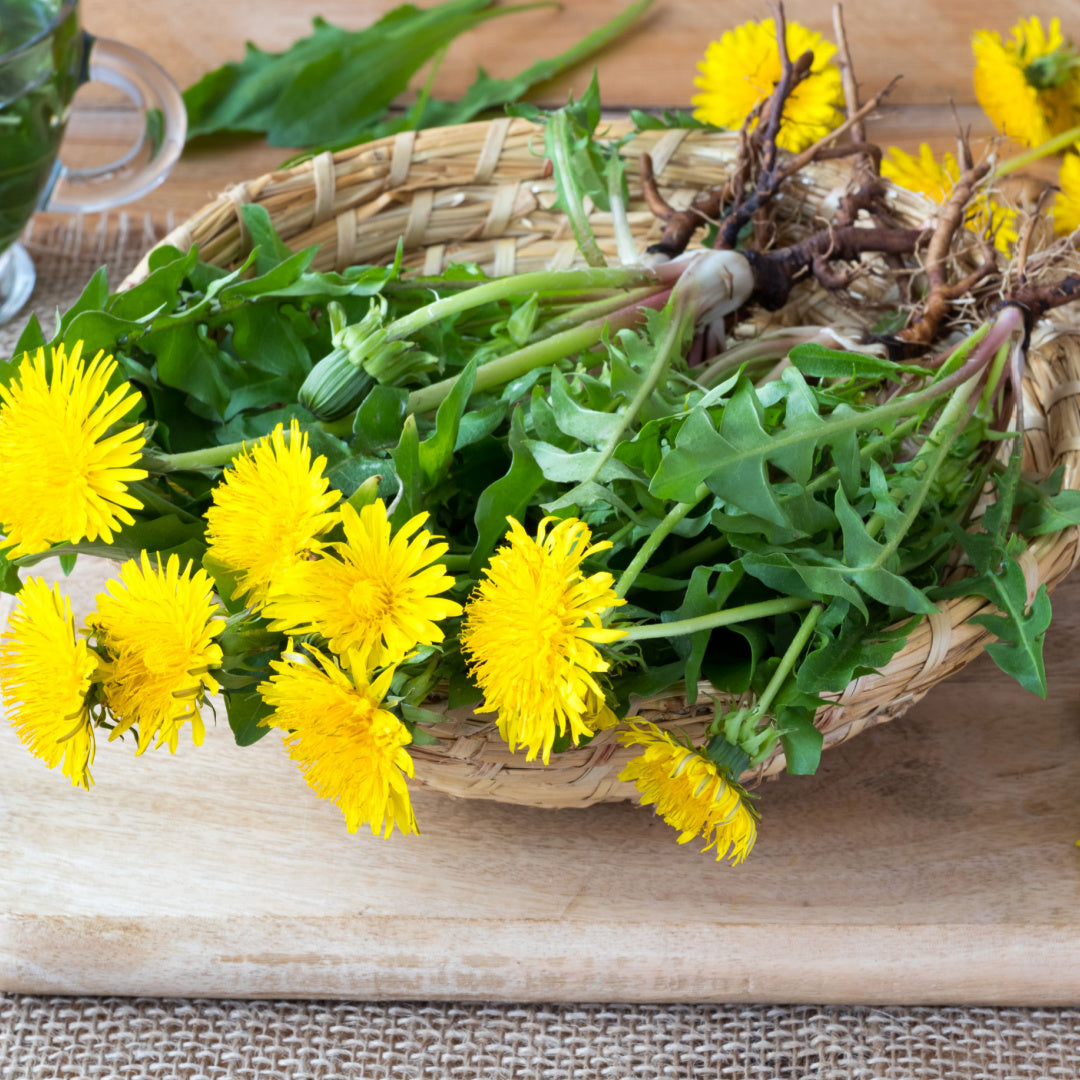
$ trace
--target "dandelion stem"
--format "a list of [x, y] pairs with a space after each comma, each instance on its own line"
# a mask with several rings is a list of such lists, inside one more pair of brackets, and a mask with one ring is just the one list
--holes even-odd
[[653, 623], [630, 627], [624, 640], [640, 640], [675, 637], [780, 614], [801, 610], [811, 606], [810, 599], [796, 597], [779, 597], [774, 599], [722, 610], [709, 614], [667, 623]]
[[[186, 470], [201, 470], [219, 468], [229, 464], [234, 458], [245, 451], [248, 443], [240, 442], [218, 445], [192, 451], [169, 454], [154, 454], [146, 458], [142, 464], [151, 471], [159, 473]], [[286, 440], [289, 433], [285, 431]]]
[[[538, 367], [551, 365], [563, 358], [591, 347], [601, 341], [606, 323], [586, 323], [491, 360], [477, 368], [473, 393], [507, 383]], [[455, 376], [411, 392], [405, 408], [409, 414], [420, 414], [433, 411], [449, 394], [458, 380]], [[351, 416], [348, 420], [351, 431]]]
[[682, 345], [686, 331], [692, 323], [695, 313], [681, 299], [679, 294], [673, 292], [672, 309], [668, 314], [668, 321], [661, 338], [657, 344], [654, 358], [645, 377], [631, 402], [621, 414], [618, 426], [609, 436], [585, 478], [576, 486], [576, 490], [596, 479], [604, 466], [611, 458], [626, 432], [635, 421], [639, 412], [651, 396], [674, 356]]
[[1010, 157], [995, 167], [988, 178], [992, 180], [1023, 168], [1042, 158], [1067, 150], [1080, 140], [1080, 126], [1076, 126], [1023, 153]]
[[634, 288], [658, 283], [652, 271], [644, 268], [618, 268], [596, 267], [588, 269], [536, 271], [493, 280], [465, 291], [442, 297], [397, 319], [385, 327], [388, 341], [408, 339], [427, 326], [486, 303], [538, 292], [578, 291], [593, 288]]
[[706, 484], [701, 484], [695, 491], [691, 500], [676, 504], [649, 535], [620, 576], [616, 585], [615, 592], [621, 598], [625, 596], [654, 553], [663, 541], [686, 515], [710, 493]]
[[800, 628], [785, 652], [771, 678], [754, 706], [754, 712], [760, 717], [766, 716], [776, 697], [793, 668], [796, 661], [806, 645], [824, 609], [821, 604], [814, 604], [804, 616]]
[[172, 515], [183, 521], [194, 522], [200, 520], [197, 516], [177, 506], [155, 489], [149, 482], [142, 480], [129, 484], [128, 491], [142, 502], [144, 508], [148, 508], [163, 516]]
[[437, 561], [449, 571], [453, 572], [458, 571], [468, 571], [471, 562], [472, 556], [468, 554], [447, 554]]

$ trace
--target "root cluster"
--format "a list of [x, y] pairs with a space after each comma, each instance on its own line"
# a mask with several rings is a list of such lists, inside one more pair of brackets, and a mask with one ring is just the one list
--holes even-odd
[[[867, 140], [863, 123], [893, 89], [896, 79], [860, 106], [840, 6], [833, 10], [848, 118], [840, 126], [798, 155], [780, 155], [776, 140], [790, 94], [810, 72], [814, 56], [808, 52], [792, 60], [786, 48], [786, 23], [782, 3], [773, 5], [782, 73], [771, 94], [754, 109], [741, 126], [735, 165], [724, 185], [698, 193], [688, 208], [677, 211], [667, 203], [658, 189], [649, 155], [642, 157], [641, 176], [647, 205], [663, 226], [662, 236], [649, 252], [669, 259], [681, 255], [699, 228], [715, 223], [714, 249], [740, 249], [754, 268], [755, 286], [749, 301], [772, 311], [784, 307], [795, 284], [811, 276], [825, 289], [843, 292], [858, 275], [861, 256], [872, 253], [882, 256], [912, 301], [906, 304], [907, 319], [903, 329], [880, 338], [898, 358], [926, 356], [959, 316], [1010, 303], [1023, 309], [1028, 329], [1050, 310], [1080, 297], [1080, 275], [1062, 275], [1065, 267], [1076, 262], [1074, 245], [1062, 242], [1029, 257], [1028, 249], [1041, 204], [1022, 229], [1012, 261], [995, 248], [992, 235], [973, 238], [969, 227], [974, 201], [984, 197], [992, 171], [989, 162], [974, 163], [966, 134], [959, 135], [961, 174], [933, 219], [921, 230], [897, 226], [885, 201], [886, 186], [880, 174], [882, 149]], [[811, 163], [850, 157], [851, 175], [831, 221], [798, 243], [772, 249], [774, 206], [783, 186]]]

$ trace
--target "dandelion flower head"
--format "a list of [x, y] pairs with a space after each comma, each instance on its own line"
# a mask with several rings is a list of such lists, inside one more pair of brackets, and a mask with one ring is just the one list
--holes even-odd
[[117, 722], [110, 739], [138, 726], [138, 754], [144, 753], [156, 736], [156, 747], [167, 745], [171, 753], [177, 750], [180, 726], [190, 720], [194, 744], [201, 745], [205, 731], [199, 708], [207, 694], [217, 693], [218, 684], [210, 672], [222, 664], [222, 649], [213, 640], [224, 628], [208, 574], [188, 563], [181, 573], [179, 556], [172, 554], [162, 568], [159, 555], [155, 566], [144, 551], [139, 561], [130, 560], [97, 598], [97, 608], [89, 624], [108, 658], [102, 669], [102, 693], [107, 709]]
[[[929, 145], [922, 143], [917, 156], [911, 155], [896, 147], [890, 147], [881, 164], [881, 175], [901, 187], [924, 195], [937, 204], [943, 203], [959, 180], [960, 170], [956, 158], [947, 151], [939, 162]], [[980, 234], [992, 236], [995, 246], [1004, 254], [1008, 254], [1018, 235], [1017, 212], [983, 192], [977, 194], [968, 205], [967, 226]]]
[[1064, 155], [1058, 181], [1059, 190], [1053, 205], [1053, 217], [1055, 232], [1068, 235], [1080, 227], [1080, 153], [1071, 152]]
[[7, 714], [21, 741], [51, 768], [58, 766], [73, 785], [88, 789], [93, 782], [89, 771], [95, 752], [94, 729], [87, 698], [97, 667], [97, 658], [84, 639], [77, 637], [69, 598], [63, 595], [57, 585], [50, 586], [40, 577], [26, 580], [0, 641], [0, 686]]
[[25, 355], [11, 384], [0, 388], [0, 523], [11, 558], [44, 551], [54, 544], [103, 539], [107, 544], [120, 525], [134, 522], [128, 510], [141, 508], [142, 503], [128, 492], [128, 485], [147, 476], [146, 470], [135, 468], [145, 442], [140, 425], [129, 426], [110, 432], [141, 400], [141, 396], [127, 381], [108, 391], [108, 385], [118, 367], [115, 361], [100, 351], [89, 364], [83, 362], [81, 341], [69, 351], [62, 345], [52, 350], [51, 364], [47, 364], [44, 347]]
[[499, 730], [512, 751], [523, 744], [531, 761], [539, 753], [547, 764], [556, 736], [568, 733], [574, 743], [608, 723], [610, 711], [604, 704], [604, 692], [594, 676], [611, 666], [596, 646], [624, 637], [626, 631], [603, 627], [603, 612], [624, 602], [614, 593], [612, 575], [604, 571], [585, 576], [581, 563], [591, 555], [611, 546], [606, 542], [590, 545], [591, 531], [583, 522], [570, 518], [552, 526], [553, 518], [542, 520], [535, 539], [513, 518], [503, 546], [496, 551], [466, 608], [461, 640], [473, 674], [484, 694], [484, 709], [498, 713]]
[[346, 671], [314, 648], [306, 655], [289, 650], [281, 660], [270, 662], [275, 674], [259, 686], [260, 694], [273, 711], [262, 723], [280, 729], [291, 759], [297, 762], [310, 786], [320, 797], [332, 800], [342, 810], [350, 834], [367, 822], [375, 835], [389, 836], [395, 826], [404, 834], [418, 833], [405, 778], [413, 776], [413, 762], [405, 747], [412, 741], [408, 729], [394, 714], [382, 706], [394, 672], [388, 667], [374, 682], [369, 682], [361, 657], [354, 653], [345, 659]]
[[[692, 98], [695, 119], [721, 127], [737, 129], [757, 105], [771, 94], [782, 73], [774, 19], [769, 18], [759, 22], [748, 22], [724, 33], [720, 39], [708, 45], [695, 82], [700, 91]], [[841, 74], [838, 68], [829, 62], [837, 50], [819, 34], [789, 20], [786, 25], [786, 41], [788, 53], [793, 62], [806, 51], [812, 51], [814, 56], [810, 74], [795, 87], [785, 102], [783, 122], [778, 132], [777, 145], [794, 153], [804, 149], [825, 135], [840, 123], [843, 98]]]
[[354, 650], [366, 657], [369, 669], [398, 663], [418, 646], [439, 643], [445, 638], [438, 622], [461, 614], [462, 606], [441, 596], [455, 581], [437, 561], [448, 549], [422, 527], [428, 514], [416, 515], [393, 534], [384, 503], [379, 499], [358, 512], [347, 503], [340, 508], [346, 541], [334, 543], [315, 560], [296, 562], [271, 588], [265, 611], [273, 629], [297, 635], [318, 634], [329, 642], [330, 649], [339, 656]]
[[680, 831], [679, 844], [700, 836], [708, 842], [703, 850], [715, 849], [717, 861], [727, 857], [734, 866], [743, 861], [752, 849], [756, 840], [756, 815], [743, 788], [722, 774], [714, 763], [702, 754], [678, 742], [668, 733], [648, 721], [635, 721], [618, 738], [623, 746], [642, 746], [642, 752], [630, 761], [619, 774], [619, 780], [634, 782], [644, 805], [654, 805], [656, 812], [670, 825]]
[[1025, 146], [1036, 146], [1080, 123], [1080, 76], [1075, 49], [1062, 37], [1059, 18], [1052, 19], [1045, 30], [1037, 16], [1022, 19], [1013, 27], [1011, 40], [1003, 40], [999, 33], [982, 30], [973, 35], [972, 46], [975, 59], [974, 88], [979, 104], [1000, 132]]
[[321, 456], [312, 461], [306, 433], [301, 433], [298, 422], [293, 420], [287, 437], [281, 424], [233, 463], [212, 493], [212, 506], [207, 510], [209, 554], [238, 577], [235, 595], [244, 595], [255, 607], [264, 603], [271, 583], [292, 565], [323, 546], [319, 540], [339, 519], [332, 511], [341, 494], [330, 488], [324, 470], [326, 459]]

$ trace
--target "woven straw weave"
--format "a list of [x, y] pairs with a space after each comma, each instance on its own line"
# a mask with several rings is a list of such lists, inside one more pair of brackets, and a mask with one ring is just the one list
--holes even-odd
[[[434, 274], [453, 261], [472, 261], [495, 275], [578, 263], [577, 249], [563, 215], [552, 209], [554, 190], [538, 129], [523, 120], [505, 120], [402, 134], [238, 184], [173, 231], [164, 242], [185, 249], [196, 243], [204, 260], [231, 267], [251, 249], [238, 208], [254, 201], [266, 208], [283, 239], [295, 249], [318, 244], [314, 266], [325, 270], [388, 260], [403, 239], [406, 265]], [[633, 751], [617, 746], [615, 731], [601, 732], [586, 746], [554, 756], [549, 766], [509, 753], [490, 717], [465, 711], [430, 729], [440, 745], [412, 748], [418, 782], [449, 794], [540, 806], [563, 807], [634, 797], [633, 785], [615, 779]], [[828, 747], [902, 713], [938, 682], [977, 656], [990, 634], [966, 621], [987, 605], [978, 599], [953, 601], [918, 626], [903, 649], [881, 672], [858, 679], [815, 718]], [[1027, 469], [1043, 474], [1063, 462], [1066, 486], [1080, 487], [1080, 343], [1060, 335], [1034, 351], [1025, 389]], [[624, 146], [631, 191], [629, 222], [642, 251], [661, 231], [640, 197], [638, 160], [648, 150], [665, 196], [672, 206], [685, 206], [700, 188], [723, 182], [735, 156], [734, 134], [675, 131], [641, 133]], [[783, 310], [736, 329], [735, 336], [750, 336], [763, 328], [812, 322], [856, 335], [896, 302], [893, 281], [881, 260], [867, 260], [871, 271], [853, 284], [846, 299], [806, 284]], [[796, 241], [818, 227], [846, 183], [850, 165], [842, 161], [812, 166], [790, 181], [778, 204], [778, 245]], [[674, 724], [698, 742], [714, 709], [705, 693], [690, 708], [679, 690], [636, 704], [634, 713], [663, 724]], [[1053, 587], [1077, 561], [1077, 534], [1073, 531], [1036, 541], [1025, 569], [1033, 590], [1042, 581]], [[889, 208], [901, 224], [922, 224], [934, 208], [917, 195], [892, 187]], [[593, 211], [591, 221], [603, 250], [615, 258], [611, 215]], [[784, 770], [781, 750], [743, 779], [751, 784]], [[145, 261], [129, 280], [136, 281], [147, 271]], [[960, 251], [960, 264], [974, 256]], [[615, 124], [613, 135], [630, 130]]]

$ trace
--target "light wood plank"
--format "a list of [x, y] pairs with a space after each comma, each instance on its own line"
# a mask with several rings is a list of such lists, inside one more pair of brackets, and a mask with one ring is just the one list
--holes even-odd
[[[347, 29], [360, 29], [399, 4], [400, 0], [258, 0], [257, 6], [208, 0], [188, 0], [183, 5], [164, 0], [83, 0], [84, 23], [93, 33], [119, 38], [150, 53], [185, 87], [220, 64], [242, 58], [244, 41], [251, 40], [267, 51], [279, 51], [308, 32], [315, 14]], [[871, 94], [899, 73], [905, 77], [895, 97], [901, 103], [973, 102], [971, 39], [974, 29], [990, 29], [1006, 34], [1019, 18], [1032, 15], [1033, 7], [1018, 0], [960, 0], [946, 5], [930, 0], [863, 0], [845, 5], [845, 17], [858, 79]], [[768, 16], [768, 7], [759, 0], [658, 0], [640, 24], [594, 61], [608, 106], [640, 105], [685, 106], [694, 91], [695, 70], [708, 42], [739, 23]], [[498, 18], [452, 43], [435, 80], [435, 94], [450, 98], [461, 95], [480, 65], [497, 77], [509, 77], [538, 58], [557, 55], [624, 9], [628, 0], [575, 0], [559, 7]], [[788, 17], [832, 39], [832, 0], [802, 0], [788, 5]], [[578, 94], [587, 86], [593, 63], [547, 86], [538, 100], [560, 104], [572, 87]], [[1075, 39], [1080, 31], [1080, 1], [1060, 0], [1052, 9]]]
[[[764, 820], [758, 848], [738, 870], [675, 843], [675, 833], [648, 812], [625, 804], [556, 812], [463, 801], [418, 791], [415, 800], [423, 836], [385, 840], [345, 833], [339, 811], [310, 793], [273, 734], [253, 748], [237, 749], [223, 723], [209, 731], [205, 746], [134, 759], [129, 745], [100, 747], [92, 793], [80, 792], [27, 756], [8, 727], [0, 740], [0, 989], [23, 992], [545, 1000], [1080, 1003], [1080, 733], [1075, 704], [1080, 686], [1073, 645], [1080, 622], [1080, 579], [1060, 588], [1046, 652], [1052, 692], [1047, 703], [1028, 696], [982, 659], [937, 689], [907, 717], [830, 751], [815, 778], [784, 777], [760, 791]], [[81, 567], [87, 597], [101, 583]]]

